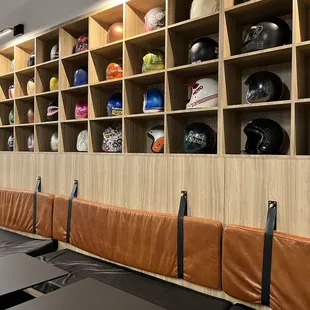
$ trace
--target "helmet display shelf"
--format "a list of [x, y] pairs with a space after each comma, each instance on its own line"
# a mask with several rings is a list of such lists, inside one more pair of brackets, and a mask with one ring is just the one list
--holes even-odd
[[[294, 136], [294, 132], [305, 132], [305, 122], [296, 124], [292, 118], [308, 112], [308, 96], [307, 80], [310, 75], [306, 69], [310, 54], [307, 41], [308, 35], [304, 28], [298, 29], [292, 23], [293, 14], [302, 17], [302, 4], [293, 12], [293, 0], [282, 0], [282, 6], [273, 5], [273, 0], [238, 2], [231, 0], [224, 0], [219, 8], [218, 1], [192, 0], [182, 1], [182, 5], [176, 0], [165, 0], [147, 1], [135, 0], [113, 6], [108, 6], [54, 27], [14, 46], [9, 46], [0, 51], [0, 104], [6, 105], [1, 112], [3, 120], [9, 112], [7, 106], [14, 105], [18, 122], [12, 126], [27, 127], [28, 103], [34, 106], [34, 126], [35, 152], [50, 152], [50, 130], [56, 126], [59, 137], [59, 152], [76, 152], [76, 141], [71, 141], [70, 132], [77, 136], [82, 129], [88, 129], [89, 141], [88, 153], [102, 152], [102, 131], [107, 124], [122, 124], [123, 144], [122, 153], [152, 153], [152, 139], [148, 138], [149, 124], [154, 127], [164, 125], [165, 154], [183, 154], [184, 129], [191, 123], [203, 121], [217, 133], [217, 147], [214, 156], [229, 155], [241, 155], [244, 145], [244, 127], [251, 117], [269, 117], [279, 122], [289, 135], [291, 144], [285, 155], [305, 155], [309, 153]], [[246, 35], [251, 39], [260, 34], [261, 22], [271, 22], [280, 17], [297, 34], [295, 41], [264, 49], [244, 51]], [[281, 79], [285, 88], [283, 95], [278, 100], [247, 103], [248, 86], [244, 83], [253, 73], [265, 70], [275, 74]], [[110, 116], [107, 107], [110, 98], [117, 92], [122, 92], [122, 114]], [[145, 109], [145, 94], [153, 88], [164, 92], [158, 103], [153, 97], [150, 108]], [[78, 100], [87, 100], [87, 118], [76, 119], [75, 111]], [[58, 103], [58, 120], [49, 120], [46, 113], [48, 106], [54, 102]], [[34, 78], [35, 92], [29, 96], [27, 87], [30, 78]], [[9, 98], [10, 85], [14, 85], [15, 98]], [[198, 91], [193, 86], [198, 80], [203, 80]], [[296, 96], [294, 88], [295, 80], [299, 83]], [[22, 130], [18, 130], [15, 143], [20, 143], [18, 137]], [[5, 120], [0, 128], [11, 125]], [[14, 152], [28, 149], [15, 147]], [[16, 64], [12, 71], [12, 59]]]
[[56, 144], [55, 146], [55, 141], [53, 141], [53, 136], [55, 133], [57, 137], [58, 135], [58, 122], [51, 122], [47, 124], [40, 124], [36, 125], [35, 130], [35, 149], [36, 149], [40, 152], [58, 152], [59, 147], [57, 147], [57, 143], [59, 145], [56, 140]]
[[16, 99], [15, 104], [14, 114], [15, 118], [15, 122], [13, 122], [17, 125], [22, 124], [33, 124], [34, 122], [34, 99], [33, 97], [27, 98], [29, 97], [22, 99]]
[[14, 151], [14, 140], [12, 141], [14, 130], [13, 126], [6, 125], [8, 126], [1, 126], [0, 131], [0, 151], [3, 152]]

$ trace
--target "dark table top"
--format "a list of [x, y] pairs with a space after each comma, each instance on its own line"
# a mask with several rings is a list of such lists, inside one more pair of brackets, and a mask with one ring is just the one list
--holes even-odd
[[164, 310], [164, 308], [155, 305], [122, 291], [93, 279], [88, 278], [88, 279], [75, 283], [53, 292], [17, 306], [10, 309], [12, 310], [92, 310]]
[[37, 259], [21, 253], [22, 254], [17, 254], [5, 256], [0, 258], [0, 296], [26, 289], [38, 284], [61, 277], [67, 275], [67, 272], [66, 272], [41, 261]]

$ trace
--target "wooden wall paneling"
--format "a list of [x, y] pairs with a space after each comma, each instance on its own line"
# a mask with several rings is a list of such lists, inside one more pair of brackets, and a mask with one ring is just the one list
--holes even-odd
[[[29, 152], [27, 153], [18, 154], [18, 157], [15, 157], [15, 163], [14, 161], [15, 169], [15, 174], [16, 172], [14, 186], [13, 188], [18, 189], [33, 191], [35, 186], [36, 180], [37, 175], [38, 177], [38, 172], [36, 164], [37, 162], [38, 154], [36, 153], [32, 153], [30, 154]], [[24, 133], [25, 135], [27, 131], [25, 129]], [[17, 137], [19, 137], [19, 135], [17, 132]], [[18, 144], [20, 143], [17, 140]], [[33, 132], [33, 127], [32, 130]]]
[[273, 156], [262, 158], [254, 156], [251, 158], [234, 157], [225, 159], [225, 224], [235, 224], [261, 228], [265, 227], [268, 204], [268, 200], [276, 200], [279, 204], [278, 230], [290, 233], [294, 233], [289, 229], [291, 220], [289, 212], [285, 212], [295, 205], [294, 181], [295, 183], [294, 166], [292, 160], [282, 159]]
[[8, 188], [17, 189], [16, 179], [21, 179], [23, 183], [25, 179], [22, 179], [20, 174], [17, 174], [18, 169], [17, 171], [15, 164], [15, 162], [17, 154], [12, 152], [6, 153], [8, 152], [2, 152], [1, 155], [1, 162], [3, 166], [2, 168], [2, 172], [0, 175], [1, 184], [0, 188]]

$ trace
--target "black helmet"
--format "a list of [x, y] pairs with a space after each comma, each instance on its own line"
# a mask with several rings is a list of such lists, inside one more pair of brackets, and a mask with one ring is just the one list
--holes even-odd
[[213, 154], [216, 149], [216, 134], [212, 128], [206, 124], [202, 123], [193, 123], [186, 127], [185, 132], [184, 145], [184, 149], [185, 153], [198, 153]]
[[218, 43], [214, 40], [208, 37], [203, 37], [194, 41], [191, 45], [189, 51], [189, 64], [201, 62], [210, 60], [215, 59], [218, 57]]
[[245, 152], [248, 154], [280, 154], [284, 145], [285, 137], [285, 132], [283, 128], [276, 122], [272, 120], [264, 118], [259, 118], [261, 119], [256, 119], [247, 124], [248, 125], [244, 128], [244, 132], [247, 137], [247, 141], [245, 147]]
[[284, 86], [282, 80], [275, 74], [271, 72], [265, 71], [260, 71], [262, 72], [257, 72], [251, 75], [245, 82], [248, 87], [246, 98], [247, 103], [254, 103], [275, 101], [280, 100], [282, 96], [284, 90]]
[[290, 43], [291, 39], [291, 30], [288, 24], [283, 20], [279, 18], [274, 18], [269, 20], [261, 22], [257, 24], [252, 26], [249, 31], [242, 46], [242, 53], [245, 53], [275, 47], [284, 45]]

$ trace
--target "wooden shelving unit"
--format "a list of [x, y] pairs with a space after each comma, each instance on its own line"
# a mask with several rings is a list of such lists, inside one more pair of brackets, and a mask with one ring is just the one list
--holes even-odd
[[[153, 124], [163, 124], [165, 129], [165, 154], [183, 153], [184, 128], [191, 122], [204, 121], [218, 133], [218, 147], [215, 156], [242, 154], [245, 141], [243, 129], [247, 122], [258, 117], [269, 117], [279, 122], [286, 129], [289, 144], [283, 155], [310, 155], [310, 141], [306, 121], [309, 110], [310, 95], [309, 88], [310, 35], [307, 27], [310, 2], [301, 0], [281, 0], [281, 5], [274, 5], [274, 0], [253, 0], [239, 4], [233, 0], [223, 0], [219, 10], [210, 15], [194, 19], [189, 19], [190, 0], [183, 1], [181, 6], [178, 0], [164, 0], [148, 1], [132, 0], [126, 3], [100, 10], [54, 28], [15, 46], [10, 46], [0, 51], [0, 112], [2, 140], [7, 138], [8, 130], [19, 136], [15, 140], [15, 151], [25, 151], [21, 138], [30, 131], [29, 127], [8, 128], [8, 114], [13, 106], [15, 113], [15, 126], [27, 125], [27, 111], [34, 108], [35, 122], [30, 129], [35, 132], [35, 152], [49, 152], [48, 144], [51, 132], [56, 128], [59, 134], [59, 152], [76, 152], [75, 140], [79, 130], [89, 129], [89, 153], [100, 153], [103, 128], [112, 123], [121, 123], [123, 132], [123, 153], [150, 153], [150, 141], [146, 133]], [[242, 31], [252, 23], [274, 16], [282, 17], [291, 25], [293, 36], [292, 44], [245, 54], [240, 53]], [[286, 91], [281, 101], [248, 105], [245, 101], [246, 87], [244, 83], [248, 75], [263, 69], [277, 73], [286, 85]], [[203, 77], [211, 77], [219, 81], [219, 108], [190, 111], [185, 110], [189, 95], [187, 84]], [[188, 66], [188, 46], [200, 36], [209, 36], [219, 42], [219, 58]], [[143, 114], [143, 96], [146, 90], [153, 87], [163, 89], [165, 96], [165, 111], [157, 114]], [[165, 70], [146, 74], [141, 73], [143, 55], [152, 49], [160, 49], [165, 52]], [[144, 15], [155, 6], [166, 7], [166, 27], [148, 33], [144, 33]], [[120, 90], [123, 95], [123, 117], [108, 117], [106, 107], [109, 97]], [[111, 61], [122, 58], [124, 77], [116, 80], [106, 80], [106, 67]], [[108, 31], [111, 24], [123, 22], [124, 40], [107, 43]], [[80, 99], [88, 100], [88, 119], [75, 121], [75, 102]], [[73, 83], [74, 73], [78, 68], [88, 68], [88, 84], [74, 87]], [[49, 102], [59, 102], [59, 120], [50, 124], [47, 120], [46, 113]], [[88, 50], [74, 53], [75, 40], [82, 34], [89, 35]], [[59, 76], [59, 91], [50, 91], [49, 83], [52, 76]], [[27, 93], [27, 83], [32, 77], [35, 81], [35, 95], [30, 97]], [[55, 44], [59, 44], [59, 59], [50, 60], [50, 51]], [[28, 67], [28, 58], [33, 51], [36, 55], [35, 66]], [[15, 99], [9, 100], [8, 87], [15, 84]], [[11, 62], [15, 58], [15, 71], [11, 72]], [[293, 25], [292, 18], [294, 13], [296, 17]]]

